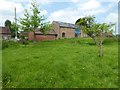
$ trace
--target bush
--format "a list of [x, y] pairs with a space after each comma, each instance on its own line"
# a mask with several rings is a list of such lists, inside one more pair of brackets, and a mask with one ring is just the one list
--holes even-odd
[[18, 42], [25, 45], [28, 45], [29, 43], [29, 41], [25, 39], [22, 39]]
[[2, 81], [3, 88], [4, 87], [12, 81], [12, 77], [10, 73], [11, 72], [7, 72], [3, 71], [2, 76], [3, 76], [2, 79], [3, 83]]
[[8, 41], [3, 40], [2, 43], [2, 49], [8, 48]]
[[102, 43], [105, 44], [110, 45], [108, 44], [113, 44], [113, 42], [117, 42], [119, 40], [116, 38], [106, 38], [105, 41], [104, 39]]
[[21, 39], [25, 39], [25, 36], [21, 35], [20, 38]]
[[2, 43], [2, 49], [4, 49], [10, 47], [18, 47], [19, 45], [17, 42], [13, 41], [3, 40]]

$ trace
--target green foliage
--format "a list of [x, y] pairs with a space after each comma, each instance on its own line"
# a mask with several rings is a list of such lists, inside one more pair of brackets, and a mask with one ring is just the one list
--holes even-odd
[[[22, 30], [30, 32], [28, 31], [33, 31], [34, 33], [36, 29], [40, 28], [40, 31], [44, 33], [45, 34], [49, 29], [50, 31], [50, 26], [49, 22], [45, 22], [45, 17], [41, 15], [41, 11], [39, 9], [39, 4], [38, 6], [35, 0], [33, 0], [31, 4], [30, 11], [29, 13], [27, 9], [26, 11], [25, 9], [24, 18], [20, 18], [20, 20], [19, 21], [21, 26], [20, 26]], [[34, 42], [36, 42], [36, 39], [34, 34]]]
[[87, 34], [87, 35], [91, 37], [95, 35], [98, 35], [101, 30], [103, 33], [110, 32], [114, 31], [111, 29], [114, 25], [115, 24], [110, 24], [104, 23], [100, 24], [95, 22], [95, 16], [87, 16], [89, 17], [84, 17], [79, 19], [76, 21], [76, 25], [78, 25], [81, 29], [82, 27], [83, 32]]
[[99, 38], [101, 30], [103, 34], [104, 32], [104, 34], [110, 32], [111, 33], [114, 31], [111, 29], [114, 25], [115, 24], [110, 24], [104, 23], [100, 24], [95, 22], [95, 16], [87, 16], [89, 17], [84, 17], [79, 19], [76, 21], [76, 25], [78, 25], [84, 33], [85, 33], [94, 40], [97, 45], [99, 42], [100, 41], [96, 39]]
[[41, 25], [40, 31], [44, 33], [45, 34], [48, 32], [46, 31], [50, 31], [52, 27], [53, 26], [49, 23], [51, 22], [46, 22], [42, 24]]
[[3, 69], [2, 74], [5, 76], [2, 77], [2, 81], [5, 83], [2, 83], [3, 88], [4, 87], [8, 85], [9, 85], [9, 84], [12, 80], [12, 78], [10, 72], [6, 70], [5, 72]]
[[[104, 54], [103, 58], [99, 58], [98, 55], [97, 47], [94, 45], [89, 45], [90, 42], [93, 42], [91, 38], [76, 38], [74, 39], [67, 39], [51, 41], [46, 41], [38, 43], [37, 42], [35, 46], [31, 43], [30, 45], [24, 46], [26, 45], [22, 45], [19, 47], [15, 48], [9, 47], [8, 49], [4, 49], [3, 52], [2, 58], [3, 64], [2, 68], [4, 72], [3, 75], [3, 79], [5, 82], [3, 82], [3, 88], [8, 88], [6, 87], [13, 88], [11, 87], [22, 88], [118, 88], [118, 46], [117, 41], [116, 41], [112, 39], [108, 39], [103, 45]], [[109, 44], [109, 40], [111, 41]], [[6, 82], [10, 81], [9, 83]]]
[[17, 42], [13, 41], [3, 40], [2, 43], [2, 49], [3, 49], [11, 47], [18, 47], [19, 45]]
[[11, 28], [11, 21], [10, 20], [6, 20], [5, 22], [5, 26]]
[[22, 35], [21, 34], [20, 39], [25, 39], [25, 37], [26, 36]]
[[8, 41], [2, 41], [2, 49], [8, 48]]
[[20, 26], [14, 22], [12, 22], [11, 25], [11, 30], [10, 28], [12, 37], [15, 37], [16, 33], [16, 31], [18, 35], [18, 30]]
[[18, 42], [25, 45], [29, 45], [29, 41], [27, 40], [23, 37], [23, 38]]
[[35, 1], [34, 1], [30, 4], [32, 5], [30, 9], [31, 9], [32, 13], [32, 15], [30, 17], [31, 22], [31, 26], [33, 29], [33, 30], [40, 26], [41, 22], [45, 19], [44, 18], [43, 16], [40, 16], [39, 6], [37, 5]]
[[30, 15], [27, 9], [25, 9], [24, 18], [20, 18], [19, 23], [20, 21], [20, 26], [21, 30], [27, 31], [31, 30], [30, 26], [31, 28]]
[[36, 28], [41, 28], [39, 29], [43, 32], [45, 32], [50, 29], [49, 25], [50, 26], [49, 22], [45, 22], [45, 17], [41, 15], [41, 11], [39, 9], [39, 5], [37, 5], [36, 1], [33, 0], [31, 4], [30, 11], [29, 13], [27, 9], [26, 9], [24, 14], [24, 18], [20, 18], [19, 23], [20, 21], [21, 27], [21, 29], [25, 31], [35, 31]]

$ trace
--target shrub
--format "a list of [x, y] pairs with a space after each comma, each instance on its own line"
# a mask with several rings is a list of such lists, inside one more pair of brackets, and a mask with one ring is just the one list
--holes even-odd
[[12, 81], [12, 77], [10, 73], [11, 72], [7, 72], [3, 71], [2, 74], [2, 79], [3, 83], [2, 81], [3, 88], [4, 87]]
[[26, 36], [22, 35], [21, 34], [20, 39], [25, 39], [25, 37]]
[[29, 41], [25, 39], [22, 39], [18, 42], [25, 45], [28, 45], [29, 43]]
[[113, 44], [113, 42], [117, 42], [119, 40], [116, 38], [106, 38], [103, 42], [103, 44], [108, 44], [106, 45]]
[[13, 41], [3, 40], [2, 43], [2, 49], [4, 49], [10, 47], [18, 47], [19, 45], [17, 42]]
[[2, 42], [2, 49], [8, 48], [8, 41], [4, 40]]

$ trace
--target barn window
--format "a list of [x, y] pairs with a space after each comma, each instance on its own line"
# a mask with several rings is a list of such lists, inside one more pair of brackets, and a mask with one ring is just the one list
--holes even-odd
[[63, 32], [62, 35], [63, 39], [65, 36], [65, 32]]

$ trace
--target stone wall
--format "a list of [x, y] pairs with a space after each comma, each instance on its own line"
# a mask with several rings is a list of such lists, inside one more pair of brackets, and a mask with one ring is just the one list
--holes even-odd
[[57, 36], [57, 39], [62, 38], [62, 34], [64, 31], [65, 35], [65, 38], [74, 38], [75, 36], [75, 29], [64, 27], [60, 27], [58, 23], [54, 22], [52, 24], [52, 29], [56, 32]]
[[[74, 38], [75, 36], [75, 29], [69, 28], [60, 27], [60, 38]], [[65, 37], [62, 37], [62, 33], [65, 33]]]
[[81, 29], [81, 32], [80, 37], [88, 37], [87, 33], [86, 35]]
[[52, 28], [55, 32], [57, 35], [57, 39], [59, 39], [60, 35], [60, 28], [58, 24], [58, 23], [53, 22], [52, 24]]

